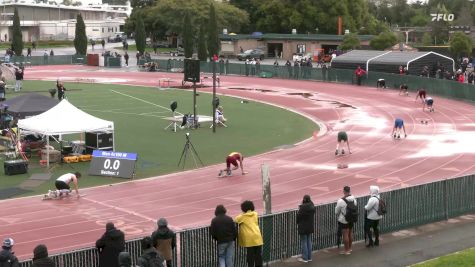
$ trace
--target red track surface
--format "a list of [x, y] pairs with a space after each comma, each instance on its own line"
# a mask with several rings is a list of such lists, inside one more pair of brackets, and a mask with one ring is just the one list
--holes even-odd
[[[475, 170], [475, 157], [473, 153], [475, 122], [475, 107], [468, 104], [435, 97], [435, 113], [422, 112], [421, 102], [414, 102], [414, 97], [398, 96], [395, 91], [338, 84], [287, 80], [234, 77], [221, 77], [220, 94], [242, 97], [286, 107], [323, 123], [329, 130], [316, 140], [312, 138], [294, 147], [248, 158], [245, 165], [250, 174], [244, 176], [236, 175], [231, 178], [221, 179], [216, 178], [218, 166], [212, 166], [184, 173], [177, 173], [150, 179], [82, 190], [88, 195], [80, 199], [73, 198], [62, 201], [41, 201], [39, 196], [1, 201], [2, 211], [0, 237], [12, 236], [16, 242], [15, 251], [22, 258], [31, 257], [32, 249], [39, 243], [47, 244], [51, 254], [92, 245], [103, 232], [106, 221], [112, 221], [131, 238], [148, 234], [154, 231], [156, 218], [165, 217], [175, 229], [207, 224], [213, 216], [215, 205], [222, 203], [228, 208], [230, 215], [237, 215], [241, 200], [252, 199], [261, 210], [261, 196], [260, 165], [267, 162], [271, 168], [272, 192], [272, 205], [274, 211], [296, 208], [304, 194], [310, 194], [317, 203], [333, 201], [339, 198], [343, 185], [351, 185], [354, 195], [365, 195], [368, 191], [369, 185], [378, 184], [383, 191], [471, 173]], [[63, 72], [58, 72], [57, 67], [28, 68], [25, 75], [27, 79], [64, 80], [82, 78], [106, 82], [156, 86], [159, 78], [168, 77], [177, 82], [181, 81], [182, 74], [98, 71], [94, 68], [66, 66]], [[349, 133], [353, 155], [335, 158], [336, 133], [342, 129]], [[389, 136], [396, 116], [404, 119], [408, 138], [395, 141]], [[339, 163], [348, 163], [348, 169], [336, 169]], [[420, 124], [421, 118], [430, 120], [428, 125]], [[290, 93], [311, 93], [307, 97]], [[231, 88], [246, 88], [250, 90], [240, 90]], [[265, 92], [253, 89], [273, 90]]]

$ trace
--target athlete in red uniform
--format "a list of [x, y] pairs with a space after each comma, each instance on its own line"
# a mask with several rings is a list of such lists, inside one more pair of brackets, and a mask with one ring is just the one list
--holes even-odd
[[237, 152], [231, 152], [226, 158], [226, 169], [222, 170], [220, 170], [219, 176], [223, 176], [225, 171], [228, 176], [232, 174], [231, 171], [231, 163], [234, 167], [233, 166], [232, 170], [237, 170], [240, 166], [242, 174], [244, 175], [248, 172], [244, 172], [243, 168], [243, 164], [242, 162], [244, 157], [243, 157], [241, 153]]
[[415, 100], [416, 102], [418, 98], [420, 98], [423, 104], [425, 102], [426, 94], [426, 90], [424, 88], [420, 88], [417, 92], [416, 94], [416, 98]]

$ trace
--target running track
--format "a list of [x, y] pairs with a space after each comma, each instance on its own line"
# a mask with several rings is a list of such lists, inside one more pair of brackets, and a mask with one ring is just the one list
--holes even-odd
[[[384, 191], [472, 173], [475, 169], [475, 157], [473, 148], [475, 141], [475, 107], [465, 103], [435, 97], [435, 113], [422, 112], [421, 102], [414, 102], [414, 93], [410, 97], [400, 96], [394, 91], [340, 84], [272, 79], [248, 78], [227, 76], [221, 78], [220, 94], [240, 97], [270, 103], [287, 108], [324, 124], [327, 131], [323, 131], [317, 139], [311, 137], [296, 146], [248, 158], [245, 165], [249, 174], [245, 176], [236, 175], [227, 179], [216, 179], [217, 166], [113, 185], [82, 190], [87, 195], [80, 199], [73, 198], [62, 201], [41, 201], [38, 196], [1, 201], [0, 238], [12, 237], [16, 240], [15, 252], [21, 259], [31, 257], [33, 247], [40, 243], [46, 244], [51, 254], [78, 248], [92, 246], [104, 231], [106, 221], [112, 221], [125, 232], [128, 239], [149, 234], [155, 229], [157, 217], [166, 217], [175, 230], [208, 224], [213, 216], [215, 205], [223, 203], [231, 216], [238, 214], [240, 202], [246, 199], [254, 200], [258, 210], [262, 208], [261, 194], [260, 165], [267, 162], [271, 168], [272, 198], [273, 212], [296, 208], [304, 194], [310, 194], [316, 203], [335, 201], [340, 196], [343, 185], [351, 185], [354, 195], [363, 195], [367, 193], [370, 185], [377, 184]], [[178, 83], [183, 78], [182, 74], [135, 72], [116, 72], [88, 67], [64, 66], [60, 72], [56, 66], [30, 68], [26, 70], [25, 79], [62, 80], [66, 81], [81, 78], [94, 79], [98, 82], [156, 86], [159, 78], [168, 77]], [[351, 156], [335, 157], [336, 134], [340, 129], [348, 132], [353, 152]], [[395, 117], [403, 117], [408, 135], [407, 139], [394, 141], [390, 136]], [[339, 163], [349, 164], [347, 169], [336, 169]], [[421, 124], [419, 119], [428, 119], [429, 125]], [[309, 93], [305, 97], [298, 93]]]

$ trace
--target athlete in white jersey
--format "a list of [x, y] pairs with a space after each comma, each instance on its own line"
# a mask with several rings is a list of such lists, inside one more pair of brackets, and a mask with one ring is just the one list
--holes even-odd
[[81, 176], [82, 175], [78, 172], [73, 173], [67, 173], [63, 175], [56, 179], [55, 184], [56, 189], [57, 189], [61, 192], [60, 197], [65, 190], [67, 192], [71, 190], [70, 187], [70, 183], [73, 182], [74, 186], [74, 188], [78, 197], [81, 195], [79, 195], [78, 186], [78, 180]]

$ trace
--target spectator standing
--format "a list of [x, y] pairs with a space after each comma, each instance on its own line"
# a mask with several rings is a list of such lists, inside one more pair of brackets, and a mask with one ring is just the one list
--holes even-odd
[[212, 219], [210, 229], [210, 233], [213, 239], [217, 241], [218, 255], [219, 267], [234, 267], [234, 256], [235, 240], [237, 236], [237, 231], [236, 226], [232, 218], [226, 215], [226, 208], [222, 205], [218, 205], [215, 210], [215, 218]]
[[29, 46], [27, 49], [27, 57], [31, 57], [32, 50]]
[[302, 257], [298, 259], [301, 262], [312, 262], [312, 234], [314, 233], [315, 223], [315, 213], [316, 209], [309, 195], [305, 195], [297, 213], [297, 221], [298, 231], [301, 241], [302, 253]]
[[125, 51], [124, 58], [126, 66], [128, 66], [129, 55], [128, 55], [127, 51]]
[[48, 251], [46, 246], [42, 244], [40, 244], [35, 247], [33, 251], [33, 263], [32, 267], [56, 267], [55, 263], [52, 259], [48, 257]]
[[249, 76], [249, 63], [250, 65], [249, 59], [246, 59], [244, 64], [245, 66], [245, 75], [248, 76]]
[[291, 78], [292, 76], [292, 68], [291, 63], [288, 59], [285, 64], [285, 65], [287, 68], [288, 73], [288, 77]]
[[351, 215], [349, 214], [347, 215], [351, 207], [356, 208], [357, 203], [355, 198], [351, 195], [349, 186], [345, 186], [343, 189], [344, 196], [338, 200], [335, 209], [335, 213], [338, 217], [338, 225], [339, 229], [341, 229], [343, 237], [344, 247], [344, 251], [341, 251], [340, 254], [350, 255], [352, 251], [352, 240], [353, 242], [352, 231], [354, 222], [347, 221]]
[[294, 67], [293, 65], [294, 72], [293, 70], [294, 77], [292, 78], [297, 79], [299, 78], [299, 71], [300, 73], [299, 67], [300, 69], [300, 64], [298, 60], [295, 60], [294, 63]]
[[96, 247], [99, 251], [99, 267], [118, 267], [118, 259], [119, 253], [125, 250], [125, 240], [124, 233], [116, 228], [112, 222], [108, 222], [106, 225], [106, 231], [101, 238], [96, 241]]
[[246, 248], [247, 267], [259, 267], [263, 266], [262, 259], [262, 252], [263, 240], [258, 223], [258, 215], [255, 209], [254, 205], [252, 201], [246, 200], [241, 205], [242, 213], [235, 218], [235, 222], [239, 225], [239, 230], [238, 239], [239, 245]]
[[360, 67], [362, 66], [358, 66], [356, 70], [355, 69], [355, 74], [357, 81], [357, 85], [361, 86], [362, 77], [366, 74], [366, 71], [365, 70]]
[[[379, 220], [383, 217], [378, 214], [379, 204], [380, 199], [379, 190], [379, 186], [370, 186], [370, 197], [365, 207], [365, 213], [366, 213], [364, 226], [365, 236], [368, 237], [369, 242], [367, 247], [379, 246], [379, 230], [378, 226], [379, 224]], [[375, 237], [374, 243], [373, 241], [371, 229], [372, 229]]]
[[141, 240], [141, 246], [143, 250], [143, 254], [139, 257], [138, 262], [138, 266], [141, 267], [163, 267], [165, 261], [158, 251], [153, 247], [153, 243], [151, 238], [150, 237], [146, 237]]
[[470, 71], [468, 74], [467, 78], [467, 82], [470, 84], [473, 84], [474, 79], [474, 75], [473, 71]]
[[105, 41], [103, 38], [101, 41], [102, 48], [104, 51], [105, 47]]
[[0, 251], [0, 266], [19, 267], [19, 262], [14, 253], [12, 250], [12, 248], [14, 244], [14, 240], [11, 238], [6, 238], [3, 243], [2, 246], [2, 251]]
[[33, 41], [32, 43], [32, 47], [36, 52], [37, 45], [36, 41]]
[[65, 98], [65, 94], [66, 88], [64, 86], [63, 82], [61, 82], [57, 81], [57, 85], [58, 99], [60, 101]]
[[22, 88], [23, 72], [24, 71], [20, 68], [17, 68], [15, 71], [15, 77], [16, 81], [15, 88], [15, 92], [20, 91]]
[[256, 67], [256, 75], [258, 75], [259, 77], [261, 70], [261, 65], [259, 57], [258, 59], [257, 57], [255, 65]]
[[157, 223], [158, 227], [156, 231], [152, 233], [151, 240], [152, 238], [153, 245], [161, 255], [165, 258], [166, 262], [166, 267], [172, 267], [172, 260], [173, 250], [176, 246], [176, 234], [172, 230], [168, 228], [168, 221], [164, 218], [160, 218]]
[[251, 68], [251, 76], [257, 75], [256, 74], [256, 61], [253, 57], [250, 62]]
[[54, 56], [54, 52], [52, 48], [50, 51], [50, 56]]
[[92, 51], [94, 51], [95, 42], [92, 38], [90, 42], [91, 42]]
[[137, 65], [139, 65], [139, 60], [141, 56], [141, 54], [138, 50], [136, 54]]
[[5, 94], [5, 84], [1, 79], [0, 82], [0, 101], [4, 101], [6, 99]]
[[219, 71], [220, 75], [223, 75], [224, 74], [224, 70], [225, 66], [224, 63], [225, 63], [223, 58], [222, 57], [219, 61]]
[[225, 62], [225, 74], [226, 76], [229, 72], [229, 62], [230, 64], [228, 57]]

